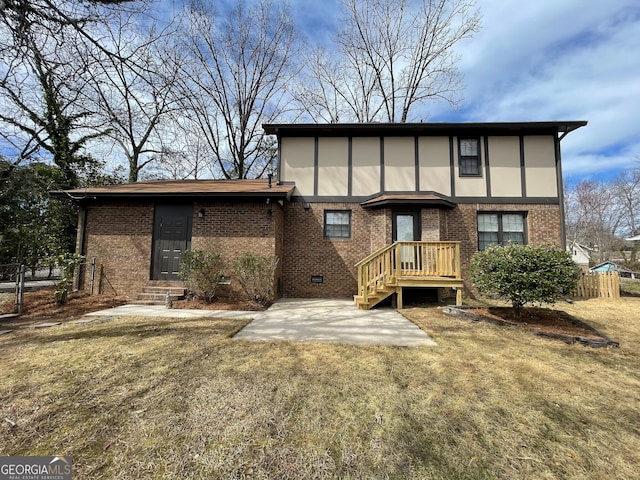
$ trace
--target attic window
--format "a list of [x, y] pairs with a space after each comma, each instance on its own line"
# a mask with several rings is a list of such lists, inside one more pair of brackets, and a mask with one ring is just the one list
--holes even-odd
[[480, 176], [480, 166], [479, 143], [479, 138], [459, 138], [459, 176]]

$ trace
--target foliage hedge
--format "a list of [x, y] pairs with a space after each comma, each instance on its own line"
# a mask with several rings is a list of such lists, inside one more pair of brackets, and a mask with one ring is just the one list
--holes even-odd
[[[217, 287], [223, 276], [224, 268], [224, 262], [222, 256], [217, 252], [194, 250], [182, 252], [183, 261], [180, 269], [179, 276], [192, 296], [211, 302], [215, 297]], [[278, 259], [273, 257], [246, 251], [233, 261], [233, 270], [248, 298], [266, 306], [271, 304], [274, 299], [274, 280]]]
[[60, 277], [56, 285], [56, 289], [54, 293], [55, 300], [57, 304], [66, 304], [68, 300], [68, 296], [72, 288], [73, 280], [76, 270], [84, 261], [85, 257], [76, 253], [65, 253], [53, 257], [49, 260], [52, 264], [60, 268]]
[[249, 298], [265, 306], [271, 304], [274, 298], [274, 277], [279, 259], [269, 256], [248, 252], [237, 258], [234, 262], [234, 272], [238, 277], [243, 289]]
[[212, 302], [215, 296], [217, 287], [223, 275], [223, 261], [220, 253], [208, 251], [194, 250], [181, 252], [183, 259], [178, 276], [184, 282], [186, 287], [192, 296], [206, 300], [208, 302]]
[[491, 297], [505, 299], [511, 302], [514, 309], [520, 309], [526, 304], [552, 303], [571, 294], [576, 288], [581, 269], [573, 262], [569, 253], [553, 245], [532, 246], [516, 244], [510, 244], [503, 246], [495, 245], [475, 254], [471, 262], [471, 280], [480, 293]]

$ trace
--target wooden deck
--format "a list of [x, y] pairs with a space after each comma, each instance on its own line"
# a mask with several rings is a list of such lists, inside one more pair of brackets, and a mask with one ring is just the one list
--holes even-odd
[[461, 306], [463, 282], [461, 277], [460, 260], [460, 247], [459, 242], [396, 242], [373, 253], [356, 264], [358, 271], [358, 294], [354, 296], [357, 307], [363, 309], [369, 309], [391, 295], [396, 294], [398, 308], [403, 308], [402, 291], [403, 287], [451, 287], [456, 288], [456, 304]]

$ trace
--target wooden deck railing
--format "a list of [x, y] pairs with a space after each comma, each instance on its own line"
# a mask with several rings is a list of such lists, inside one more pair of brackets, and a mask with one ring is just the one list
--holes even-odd
[[366, 304], [369, 293], [375, 292], [377, 288], [394, 283], [397, 278], [410, 276], [421, 277], [440, 277], [461, 278], [460, 259], [460, 242], [416, 242], [396, 242], [373, 253], [356, 264], [358, 271], [358, 294], [363, 296]]

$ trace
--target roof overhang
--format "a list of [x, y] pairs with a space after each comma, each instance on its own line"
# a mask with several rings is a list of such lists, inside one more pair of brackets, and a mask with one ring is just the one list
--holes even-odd
[[424, 207], [455, 208], [456, 204], [452, 202], [442, 195], [434, 192], [419, 194], [382, 194], [360, 203], [363, 208], [381, 208], [390, 206], [399, 207], [415, 207], [419, 206]]
[[551, 134], [564, 136], [581, 127], [587, 125], [587, 121], [547, 121], [545, 122], [459, 122], [451, 123], [447, 122], [423, 123], [385, 123], [303, 124], [263, 124], [263, 128], [266, 133], [284, 136], [399, 136], [426, 135], [481, 135]]
[[53, 197], [70, 199], [79, 203], [95, 200], [142, 200], [146, 201], [159, 200], [164, 201], [171, 200], [176, 202], [185, 201], [214, 200], [225, 200], [246, 201], [264, 199], [289, 200], [296, 185], [271, 183], [267, 180], [159, 180], [115, 185], [50, 192]]

